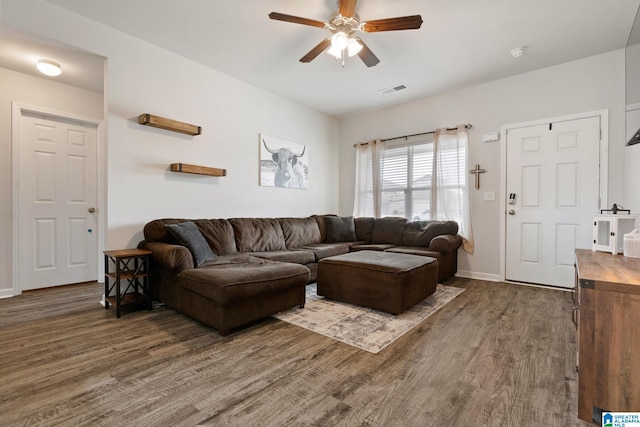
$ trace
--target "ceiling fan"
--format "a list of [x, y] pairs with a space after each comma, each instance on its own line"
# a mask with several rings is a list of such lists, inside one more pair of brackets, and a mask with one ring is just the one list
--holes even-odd
[[269, 14], [270, 19], [282, 21], [328, 29], [333, 35], [323, 40], [300, 59], [300, 62], [307, 63], [312, 61], [322, 52], [329, 48], [328, 53], [344, 62], [345, 53], [349, 56], [358, 55], [368, 68], [377, 65], [380, 61], [360, 38], [354, 35], [357, 31], [366, 32], [374, 32], [419, 29], [423, 21], [420, 15], [381, 19], [363, 22], [355, 11], [357, 0], [338, 0], [339, 9], [330, 16], [328, 22], [324, 22], [275, 12]]

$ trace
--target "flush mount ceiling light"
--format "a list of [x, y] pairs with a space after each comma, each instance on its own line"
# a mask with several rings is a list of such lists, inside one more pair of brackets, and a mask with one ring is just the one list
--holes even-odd
[[60, 75], [62, 72], [60, 64], [54, 61], [45, 59], [40, 59], [37, 64], [37, 69], [45, 75], [54, 77]]
[[522, 57], [525, 53], [526, 49], [526, 47], [517, 47], [519, 48], [515, 48], [510, 52], [513, 57], [516, 58]]

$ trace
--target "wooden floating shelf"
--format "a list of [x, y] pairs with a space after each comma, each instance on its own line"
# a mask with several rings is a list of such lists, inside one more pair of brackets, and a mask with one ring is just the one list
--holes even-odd
[[144, 125], [150, 126], [163, 129], [177, 132], [190, 135], [200, 135], [202, 128], [198, 126], [174, 120], [148, 114], [141, 114], [138, 118], [138, 123]]
[[213, 168], [201, 166], [187, 164], [181, 163], [172, 163], [171, 166], [171, 172], [179, 172], [195, 174], [214, 176], [218, 176], [218, 177], [227, 175], [226, 169]]

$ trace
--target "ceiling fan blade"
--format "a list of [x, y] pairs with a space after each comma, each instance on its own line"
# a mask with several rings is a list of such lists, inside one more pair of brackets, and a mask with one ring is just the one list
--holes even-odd
[[411, 16], [383, 19], [368, 21], [363, 24], [363, 32], [372, 32], [393, 31], [398, 30], [419, 29], [423, 21], [420, 15], [413, 15]]
[[354, 16], [357, 0], [340, 0], [339, 5], [339, 14], [346, 18], [350, 18]]
[[329, 38], [322, 41], [312, 49], [304, 56], [299, 60], [300, 62], [307, 63], [311, 62], [314, 59], [331, 45], [331, 39]]
[[325, 28], [325, 23], [320, 21], [289, 15], [276, 12], [272, 12], [268, 15], [270, 19], [306, 25], [322, 28]]
[[360, 38], [356, 37], [355, 39], [362, 45], [362, 48], [358, 54], [360, 58], [365, 64], [368, 67], [372, 67], [378, 64], [380, 61], [376, 56]]

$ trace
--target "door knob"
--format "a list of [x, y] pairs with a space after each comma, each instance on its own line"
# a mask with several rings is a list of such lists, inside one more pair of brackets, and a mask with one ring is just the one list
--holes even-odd
[[95, 212], [95, 208], [94, 207], [90, 207], [88, 210], [88, 212], [93, 213]]
[[509, 215], [514, 215], [515, 213], [516, 212], [512, 209], [508, 211]]

